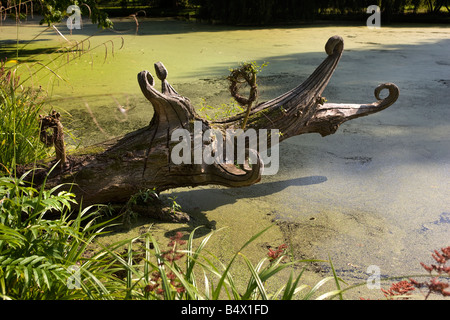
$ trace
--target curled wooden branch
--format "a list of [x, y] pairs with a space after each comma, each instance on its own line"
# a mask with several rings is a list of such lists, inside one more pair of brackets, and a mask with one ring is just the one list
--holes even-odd
[[[256, 101], [258, 94], [256, 79], [256, 70], [252, 63], [245, 63], [238, 68], [231, 70], [230, 74], [227, 78], [230, 83], [229, 89], [232, 96], [241, 106], [246, 106], [247, 108], [246, 112], [241, 128], [244, 130], [246, 126], [253, 102]], [[250, 88], [249, 96], [247, 99], [238, 93], [239, 88], [239, 84], [246, 82]]]
[[[385, 109], [393, 104], [399, 98], [399, 89], [394, 83], [384, 83], [375, 88], [374, 92], [375, 98], [379, 101], [369, 104], [347, 104], [343, 103], [339, 104], [333, 103], [323, 103], [318, 106], [316, 113], [309, 123], [311, 129], [313, 128], [323, 136], [335, 133], [339, 126], [343, 123], [347, 121], [372, 114]], [[386, 89], [389, 91], [389, 95], [385, 98], [381, 98], [380, 95], [381, 91]]]
[[[247, 106], [251, 104], [256, 100], [258, 93], [256, 81], [256, 71], [250, 63], [245, 63], [238, 68], [231, 70], [230, 74], [227, 78], [230, 83], [229, 89], [231, 94], [236, 101], [242, 106]], [[248, 98], [241, 96], [238, 92], [239, 88], [239, 84], [245, 83], [244, 82], [248, 84], [250, 88], [250, 92]]]

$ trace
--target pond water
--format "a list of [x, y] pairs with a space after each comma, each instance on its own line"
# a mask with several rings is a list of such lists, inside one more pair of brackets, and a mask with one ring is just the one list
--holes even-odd
[[[228, 248], [233, 252], [255, 233], [271, 222], [277, 222], [277, 228], [252, 249], [263, 255], [266, 247], [288, 242], [297, 258], [331, 258], [340, 275], [351, 284], [368, 279], [367, 267], [371, 265], [379, 266], [382, 276], [424, 273], [419, 262], [429, 263], [432, 250], [450, 245], [450, 59], [450, 30], [448, 26], [396, 25], [373, 30], [363, 26], [334, 25], [326, 24], [264, 28], [213, 26], [167, 19], [140, 19], [138, 32], [131, 19], [116, 19], [116, 30], [98, 33], [97, 28], [86, 21], [82, 30], [74, 30], [71, 36], [62, 23], [58, 28], [69, 41], [80, 41], [91, 35], [90, 46], [98, 48], [67, 65], [67, 55], [49, 65], [67, 82], [48, 75], [32, 79], [51, 92], [51, 104], [56, 108], [64, 110], [68, 128], [85, 146], [141, 127], [151, 121], [152, 107], [141, 94], [136, 77], [141, 70], [153, 71], [153, 62], [162, 61], [169, 71], [168, 79], [178, 92], [200, 106], [204, 98], [209, 105], [219, 105], [230, 100], [225, 79], [228, 69], [243, 61], [269, 62], [260, 75], [261, 100], [273, 98], [302, 82], [325, 59], [324, 45], [329, 37], [338, 34], [344, 38], [344, 54], [324, 94], [329, 102], [370, 103], [374, 101], [373, 90], [380, 83], [393, 81], [400, 89], [400, 97], [394, 105], [379, 113], [345, 123], [334, 135], [323, 138], [315, 134], [293, 137], [280, 144], [280, 169], [277, 175], [264, 177], [260, 183], [250, 187], [235, 189], [212, 187], [173, 190], [169, 192], [193, 218], [193, 224], [204, 224], [211, 229], [230, 227], [219, 235], [217, 241], [218, 256], [226, 258]], [[25, 47], [19, 55], [35, 54], [38, 47], [56, 48], [66, 46], [67, 42], [52, 29], [43, 32], [38, 41]], [[43, 28], [30, 21], [20, 26], [19, 35], [21, 42], [34, 37]], [[0, 28], [0, 38], [10, 44], [15, 41], [17, 28], [5, 25]], [[192, 225], [169, 225], [162, 229], [192, 230]], [[119, 105], [129, 110], [126, 117], [117, 110]], [[46, 60], [50, 56], [44, 53], [36, 59]], [[329, 269], [322, 267], [320, 274], [329, 274]]]

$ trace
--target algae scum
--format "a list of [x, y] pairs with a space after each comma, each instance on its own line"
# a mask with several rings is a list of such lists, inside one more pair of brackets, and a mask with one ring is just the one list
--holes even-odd
[[[450, 51], [450, 34], [448, 26], [386, 26], [374, 31], [362, 26], [336, 26], [328, 25], [276, 28], [244, 28], [205, 25], [172, 20], [146, 19], [140, 21], [138, 34], [132, 20], [116, 20], [116, 32], [106, 31], [90, 37], [90, 46], [98, 48], [66, 65], [65, 56], [51, 65], [68, 83], [51, 74], [35, 80], [51, 93], [51, 106], [65, 111], [66, 125], [84, 146], [146, 126], [152, 117], [152, 109], [141, 93], [135, 75], [145, 69], [153, 72], [153, 62], [162, 61], [169, 71], [168, 79], [179, 93], [189, 98], [200, 108], [203, 101], [212, 106], [228, 103], [230, 98], [225, 80], [228, 70], [243, 61], [270, 62], [259, 76], [260, 101], [273, 98], [301, 83], [325, 58], [324, 45], [330, 36], [337, 34], [344, 38], [344, 54], [324, 94], [330, 102], [369, 103], [375, 101], [373, 90], [380, 83], [393, 81], [400, 89], [400, 97], [394, 105], [379, 113], [345, 123], [335, 134], [324, 138], [317, 135], [301, 135], [282, 142], [280, 146], [280, 169], [277, 175], [263, 177], [260, 183], [246, 188], [230, 189], [211, 186], [192, 189], [179, 189], [168, 192], [192, 216], [190, 224], [154, 224], [153, 229], [164, 239], [173, 231], [180, 230], [188, 232], [198, 225], [206, 225], [203, 234], [211, 230], [229, 227], [217, 233], [211, 244], [218, 257], [226, 259], [248, 239], [273, 221], [277, 224], [251, 247], [248, 254], [255, 262], [263, 257], [269, 247], [275, 247], [284, 242], [290, 245], [296, 258], [331, 258], [340, 276], [350, 283], [365, 282], [369, 275], [367, 268], [372, 265], [378, 266], [383, 276], [423, 273], [419, 262], [428, 262], [432, 250], [449, 245], [450, 179], [450, 63], [447, 56]], [[22, 51], [29, 55], [38, 48], [65, 47], [66, 41], [49, 29]], [[82, 30], [74, 30], [72, 35], [60, 25], [61, 31], [69, 41], [79, 41], [97, 32], [97, 28], [86, 22]], [[31, 21], [22, 25], [19, 30], [20, 41], [30, 40], [44, 28]], [[0, 36], [3, 41], [14, 39], [17, 31], [14, 26], [2, 26]], [[310, 271], [330, 275], [327, 266], [314, 266]], [[155, 222], [143, 219], [136, 222], [136, 230]], [[44, 54], [36, 58], [44, 61], [50, 57]], [[126, 236], [138, 231], [131, 230], [119, 236]]]

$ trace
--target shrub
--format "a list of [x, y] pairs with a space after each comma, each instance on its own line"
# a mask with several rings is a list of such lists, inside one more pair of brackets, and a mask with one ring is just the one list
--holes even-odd
[[[100, 269], [101, 258], [94, 264], [87, 264], [91, 268], [77, 269], [87, 251], [88, 246], [102, 230], [103, 223], [94, 224], [98, 210], [89, 207], [79, 212], [75, 217], [69, 218], [70, 206], [75, 203], [74, 194], [66, 191], [58, 191], [61, 185], [50, 190], [36, 189], [26, 183], [23, 177], [18, 178], [5, 176], [0, 178], [0, 296], [4, 299], [82, 299], [100, 297], [104, 294], [101, 289], [101, 279], [108, 278], [109, 274]], [[83, 290], [74, 290], [68, 283], [73, 277], [74, 270], [78, 272], [90, 281], [80, 284]], [[59, 218], [48, 219], [49, 214], [60, 214]]]

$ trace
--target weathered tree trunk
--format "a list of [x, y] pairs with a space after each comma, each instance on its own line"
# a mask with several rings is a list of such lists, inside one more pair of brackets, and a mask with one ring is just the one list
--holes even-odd
[[[155, 63], [156, 76], [162, 81], [161, 93], [154, 88], [154, 79], [148, 71], [143, 71], [138, 74], [138, 82], [144, 95], [152, 104], [155, 112], [148, 126], [115, 139], [90, 147], [69, 155], [65, 166], [56, 166], [48, 177], [47, 185], [54, 185], [62, 183], [75, 183], [72, 191], [82, 198], [83, 205], [97, 203], [120, 202], [125, 201], [140, 190], [155, 188], [158, 192], [172, 188], [213, 184], [231, 187], [238, 187], [252, 185], [260, 180], [263, 167], [260, 157], [250, 166], [239, 166], [223, 163], [174, 164], [170, 157], [172, 149], [177, 142], [171, 141], [171, 136], [175, 129], [188, 129], [193, 140], [193, 128], [195, 121], [200, 121], [202, 132], [214, 128], [224, 131], [233, 128], [240, 128], [245, 113], [217, 121], [208, 121], [197, 115], [189, 99], [177, 93], [167, 80], [167, 71], [161, 63]], [[375, 89], [376, 102], [369, 104], [341, 104], [325, 103], [321, 95], [332, 75], [343, 52], [343, 39], [337, 35], [329, 39], [325, 47], [327, 57], [304, 83], [277, 98], [254, 106], [248, 119], [247, 128], [260, 129], [277, 129], [281, 132], [280, 141], [296, 135], [307, 133], [318, 133], [324, 136], [334, 133], [343, 122], [383, 110], [394, 103], [400, 92], [394, 84], [386, 83], [379, 86]], [[53, 163], [46, 163], [40, 173], [45, 177]], [[389, 96], [380, 100], [379, 92], [384, 89], [388, 89]]]

